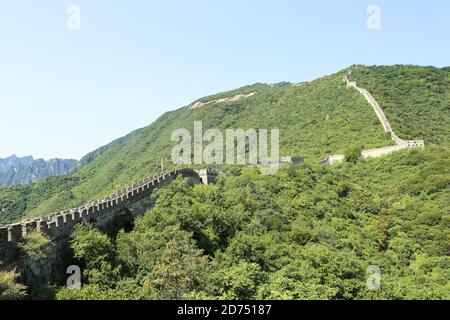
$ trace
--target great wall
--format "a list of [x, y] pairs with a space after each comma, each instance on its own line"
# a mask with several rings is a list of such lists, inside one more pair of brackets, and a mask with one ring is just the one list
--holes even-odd
[[[115, 214], [126, 206], [139, 201], [158, 186], [178, 175], [196, 177], [198, 181], [207, 184], [209, 174], [205, 169], [197, 171], [185, 168], [160, 175], [146, 178], [137, 182], [131, 186], [85, 206], [51, 214], [45, 216], [8, 225], [0, 225], [0, 261], [8, 261], [8, 246], [21, 240], [29, 232], [36, 229], [51, 236], [69, 232], [74, 224], [81, 221], [91, 222], [95, 220], [97, 225], [101, 225], [114, 218]], [[350, 70], [343, 78], [343, 82], [350, 88], [357, 90], [366, 100], [370, 104], [382, 125], [385, 132], [389, 133], [395, 145], [361, 151], [361, 158], [378, 157], [404, 149], [413, 148], [424, 148], [424, 140], [403, 140], [396, 135], [382, 109], [378, 103], [368, 91], [357, 86], [357, 82], [349, 80]], [[238, 95], [233, 97], [216, 100], [206, 103], [197, 103], [191, 108], [197, 108], [209, 103], [231, 101], [252, 96], [255, 92], [245, 95]], [[328, 155], [321, 163], [331, 164], [344, 161], [345, 156], [341, 154]]]
[[[69, 238], [75, 225], [82, 222], [90, 223], [96, 227], [105, 231], [115, 220], [129, 216], [135, 217], [144, 213], [153, 205], [153, 198], [149, 197], [153, 190], [168, 184], [178, 176], [188, 178], [194, 183], [208, 184], [215, 181], [218, 171], [200, 170], [194, 170], [187, 168], [183, 168], [155, 176], [148, 177], [108, 196], [83, 206], [8, 225], [0, 225], [0, 260], [3, 264], [3, 269], [17, 268], [22, 275], [24, 283], [31, 286], [48, 280], [56, 273], [61, 277], [65, 276], [65, 269], [72, 258], [68, 252], [69, 248], [68, 244]], [[414, 148], [424, 148], [424, 140], [403, 140], [396, 135], [382, 109], [376, 101], [368, 91], [357, 86], [356, 82], [349, 80], [351, 71], [342, 78], [347, 87], [357, 90], [372, 107], [381, 123], [385, 132], [389, 133], [395, 145], [361, 151], [361, 158], [378, 157], [396, 152], [403, 149]], [[37, 258], [25, 258], [21, 255], [20, 245], [29, 233], [36, 230], [48, 236], [52, 241], [52, 245], [45, 257]], [[345, 156], [341, 154], [327, 156], [321, 163], [331, 164], [344, 161]], [[302, 157], [285, 157], [280, 159], [280, 163], [289, 163], [296, 164], [304, 161]], [[232, 98], [234, 99], [247, 98], [255, 93], [247, 95], [239, 95]], [[191, 108], [197, 108], [209, 103], [198, 104]]]
[[[361, 158], [379, 157], [384, 155], [388, 155], [401, 150], [405, 149], [418, 148], [422, 149], [426, 146], [423, 140], [404, 140], [398, 137], [393, 130], [381, 107], [369, 92], [362, 88], [358, 87], [356, 81], [350, 81], [351, 70], [343, 77], [343, 81], [348, 88], [352, 88], [358, 91], [370, 105], [373, 109], [382, 125], [385, 132], [390, 134], [391, 139], [392, 139], [396, 145], [366, 150], [361, 151]], [[345, 157], [343, 154], [334, 154], [329, 156], [320, 162], [322, 163], [329, 164], [338, 163], [344, 161]]]
[[[119, 218], [129, 215], [136, 216], [142, 214], [152, 206], [153, 200], [149, 196], [154, 189], [166, 185], [179, 176], [188, 178], [194, 183], [208, 184], [214, 181], [217, 173], [205, 170], [195, 170], [183, 168], [156, 176], [148, 177], [135, 183], [124, 189], [87, 205], [12, 224], [0, 226], [0, 259], [3, 263], [5, 269], [15, 267], [24, 275], [24, 282], [31, 285], [48, 280], [52, 273], [56, 271], [60, 274], [65, 274], [64, 263], [69, 263], [63, 258], [67, 255], [68, 239], [75, 225], [82, 222], [89, 223], [100, 229], [106, 230], [110, 224]], [[21, 257], [19, 246], [23, 239], [34, 229], [48, 236], [52, 241], [51, 249], [44, 258], [38, 259]]]

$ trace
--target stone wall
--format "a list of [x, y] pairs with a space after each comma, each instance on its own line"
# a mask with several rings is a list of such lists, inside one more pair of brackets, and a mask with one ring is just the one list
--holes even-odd
[[[34, 283], [40, 283], [44, 280], [48, 279], [51, 273], [58, 269], [58, 274], [64, 275], [64, 256], [69, 255], [68, 248], [68, 240], [75, 225], [81, 222], [91, 223], [96, 227], [106, 231], [109, 224], [113, 223], [116, 219], [128, 214], [137, 215], [144, 213], [151, 206], [152, 202], [150, 195], [154, 189], [165, 185], [174, 180], [178, 176], [188, 177], [195, 183], [201, 182], [198, 172], [190, 169], [184, 168], [156, 176], [146, 178], [137, 182], [130, 186], [108, 196], [84, 206], [13, 224], [0, 226], [0, 259], [4, 264], [6, 268], [17, 267], [24, 277], [24, 283], [33, 286]], [[43, 258], [35, 259], [24, 259], [20, 255], [18, 245], [28, 233], [36, 229], [49, 236], [52, 240], [53, 245], [48, 250]], [[208, 173], [204, 170], [203, 174], [207, 177]]]
[[361, 156], [362, 158], [379, 157], [384, 155], [388, 155], [406, 148], [405, 146], [399, 145], [394, 145], [396, 146], [391, 146], [380, 148], [365, 150], [361, 152]]
[[[349, 78], [351, 71], [342, 78], [347, 87], [355, 89], [363, 96], [373, 109], [381, 123], [385, 132], [388, 132], [395, 143], [394, 146], [365, 150], [361, 152], [361, 158], [375, 157], [379, 157], [384, 155], [388, 155], [403, 149], [419, 148], [422, 149], [426, 146], [424, 140], [404, 140], [398, 137], [393, 130], [388, 120], [380, 106], [370, 93], [366, 90], [358, 87], [356, 81], [350, 81]], [[331, 155], [320, 162], [324, 164], [331, 164], [344, 161], [345, 157], [339, 154]]]
[[209, 169], [201, 169], [196, 171], [198, 174], [200, 179], [200, 183], [204, 184], [205, 185], [214, 184], [216, 181], [218, 175], [222, 173], [222, 171], [217, 169], [213, 170]]
[[345, 156], [341, 154], [333, 154], [335, 155], [330, 155], [328, 156], [324, 159], [320, 161], [323, 164], [328, 164], [330, 165], [336, 163], [343, 162], [345, 158]]
[[366, 100], [372, 107], [380, 121], [383, 127], [384, 131], [390, 133], [390, 135], [395, 144], [405, 146], [399, 149], [412, 148], [423, 148], [425, 144], [423, 140], [404, 140], [398, 137], [393, 130], [387, 118], [384, 113], [384, 112], [380, 106], [370, 93], [366, 90], [358, 87], [356, 81], [350, 81], [348, 77], [351, 75], [351, 71], [346, 75], [344, 76], [343, 80], [347, 85], [347, 87], [353, 88], [359, 92]]

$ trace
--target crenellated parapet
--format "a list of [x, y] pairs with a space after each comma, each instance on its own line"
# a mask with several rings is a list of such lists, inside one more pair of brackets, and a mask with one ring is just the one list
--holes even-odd
[[[174, 180], [177, 176], [190, 177], [200, 182], [200, 177], [198, 172], [188, 168], [180, 169], [158, 175], [145, 178], [117, 192], [83, 206], [59, 212], [52, 213], [41, 217], [25, 220], [17, 223], [0, 226], [0, 261], [7, 247], [19, 242], [30, 232], [34, 230], [38, 230], [54, 239], [65, 237], [70, 234], [73, 228], [77, 223], [84, 222], [93, 223], [108, 219], [117, 214], [123, 209], [141, 200], [149, 195], [154, 189], [167, 184]], [[201, 171], [206, 175], [208, 173]]]

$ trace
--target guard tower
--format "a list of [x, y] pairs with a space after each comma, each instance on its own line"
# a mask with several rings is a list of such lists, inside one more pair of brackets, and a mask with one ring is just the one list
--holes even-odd
[[216, 180], [216, 179], [220, 172], [217, 170], [205, 169], [201, 169], [199, 170], [195, 170], [198, 174], [200, 178], [200, 182], [205, 185], [214, 184]]

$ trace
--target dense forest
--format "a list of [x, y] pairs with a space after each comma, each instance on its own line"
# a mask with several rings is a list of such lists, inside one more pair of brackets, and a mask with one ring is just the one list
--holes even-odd
[[[170, 132], [181, 126], [191, 130], [194, 120], [203, 120], [205, 128], [281, 128], [281, 155], [301, 155], [306, 158], [303, 164], [282, 166], [275, 176], [262, 175], [257, 168], [228, 167], [214, 185], [194, 185], [180, 178], [153, 193], [156, 205], [121, 231], [105, 234], [89, 225], [78, 225], [71, 236], [70, 245], [74, 259], [83, 271], [81, 290], [69, 290], [56, 283], [47, 283], [31, 292], [34, 298], [67, 299], [425, 299], [450, 299], [450, 162], [448, 113], [450, 100], [449, 69], [407, 66], [377, 67], [352, 67], [352, 79], [370, 91], [386, 111], [388, 119], [401, 138], [425, 138], [425, 150], [406, 150], [376, 159], [359, 159], [357, 150], [390, 145], [392, 141], [384, 132], [372, 109], [358, 93], [345, 87], [341, 78], [348, 70], [301, 85], [282, 84], [273, 86], [259, 84], [232, 91], [232, 94], [256, 92], [253, 96], [242, 100], [192, 109], [188, 106], [164, 115], [153, 124], [93, 153], [79, 172], [63, 177], [52, 177], [31, 185], [0, 190], [0, 223], [6, 223], [79, 205], [100, 197], [157, 171], [160, 159], [170, 155]], [[18, 274], [12, 271], [0, 273], [0, 299], [26, 295]], [[53, 242], [39, 233], [30, 236], [21, 246], [24, 255], [43, 255]], [[331, 166], [321, 165], [318, 161], [329, 153], [346, 154], [346, 162]], [[374, 290], [367, 287], [373, 265], [381, 271], [381, 288]], [[204, 102], [228, 95], [219, 94], [198, 100]]]
[[[69, 299], [340, 299], [450, 299], [450, 293], [450, 221], [449, 180], [450, 156], [448, 149], [431, 148], [424, 151], [404, 151], [389, 157], [345, 163], [335, 167], [306, 164], [285, 166], [274, 176], [261, 175], [256, 168], [234, 168], [220, 177], [215, 185], [191, 185], [182, 178], [157, 191], [155, 206], [135, 222], [131, 230], [121, 231], [115, 236], [106, 235], [88, 225], [79, 225], [71, 237], [71, 245], [75, 258], [84, 269], [82, 290], [73, 290], [51, 286], [38, 292], [48, 298]], [[381, 291], [367, 289], [368, 268], [373, 264], [381, 269]], [[36, 253], [36, 245], [31, 252]]]

